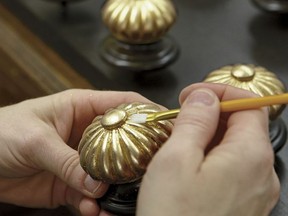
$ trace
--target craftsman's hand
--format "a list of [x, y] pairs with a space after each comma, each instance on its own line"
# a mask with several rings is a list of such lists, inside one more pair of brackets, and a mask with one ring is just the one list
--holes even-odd
[[224, 85], [202, 83], [190, 86], [183, 90], [180, 97], [180, 101], [182, 105], [180, 114], [176, 120], [174, 129], [170, 138], [156, 154], [149, 165], [142, 182], [137, 205], [137, 216], [149, 216], [153, 215], [162, 216], [188, 215], [205, 216], [267, 216], [278, 200], [279, 194], [279, 182], [273, 167], [274, 157], [268, 131], [268, 114], [266, 108], [222, 114], [220, 116], [219, 100], [229, 100], [244, 97], [256, 97], [252, 93]]
[[33, 207], [54, 208], [60, 205], [71, 205], [80, 210], [81, 214], [86, 216], [107, 215], [100, 211], [95, 199], [102, 196], [106, 191], [108, 186], [97, 181], [92, 180], [83, 170], [79, 164], [79, 157], [77, 151], [77, 147], [84, 130], [91, 122], [95, 116], [102, 114], [108, 109], [116, 106], [122, 103], [128, 103], [137, 101], [142, 102], [148, 102], [148, 100], [135, 93], [111, 92], [84, 90], [70, 90], [54, 95], [25, 101], [18, 104], [6, 107], [0, 108], [0, 202], [4, 202], [29, 207]]

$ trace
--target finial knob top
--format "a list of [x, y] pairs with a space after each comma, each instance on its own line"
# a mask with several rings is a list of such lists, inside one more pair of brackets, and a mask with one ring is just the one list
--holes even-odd
[[176, 11], [174, 6], [171, 0], [108, 0], [105, 4], [102, 11], [102, 17], [104, 22], [114, 37], [120, 41], [133, 44], [143, 44], [152, 43], [159, 40], [163, 36], [165, 35], [170, 28], [174, 23], [176, 19]]

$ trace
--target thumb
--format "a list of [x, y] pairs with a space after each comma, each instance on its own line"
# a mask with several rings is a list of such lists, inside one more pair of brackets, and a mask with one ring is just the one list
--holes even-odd
[[170, 138], [168, 144], [172, 145], [181, 141], [181, 143], [177, 145], [178, 150], [180, 148], [185, 152], [191, 152], [194, 156], [200, 156], [199, 160], [204, 157], [205, 149], [211, 141], [214, 135], [218, 125], [219, 118], [220, 106], [218, 98], [214, 92], [209, 89], [202, 88], [192, 91], [187, 97], [182, 105], [180, 112], [175, 122], [171, 137]]
[[81, 168], [78, 152], [69, 146], [64, 143], [60, 137], [56, 137], [52, 139], [50, 135], [49, 140], [53, 140], [53, 144], [49, 143], [45, 144], [40, 148], [38, 148], [34, 154], [36, 157], [38, 164], [41, 168], [49, 171], [53, 173], [68, 185], [76, 190], [89, 197], [94, 198], [98, 198], [104, 195], [108, 188], [108, 185], [103, 183], [99, 181], [94, 180]]

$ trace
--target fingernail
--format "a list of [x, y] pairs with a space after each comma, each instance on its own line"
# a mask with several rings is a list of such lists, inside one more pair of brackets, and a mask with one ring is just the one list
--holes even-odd
[[215, 96], [211, 93], [205, 90], [196, 90], [189, 95], [186, 100], [186, 103], [191, 104], [197, 104], [202, 105], [200, 104], [207, 106], [211, 106], [215, 101]]
[[101, 182], [97, 181], [93, 179], [88, 175], [87, 176], [84, 181], [84, 185], [87, 191], [91, 192], [91, 193], [95, 194], [101, 185]]

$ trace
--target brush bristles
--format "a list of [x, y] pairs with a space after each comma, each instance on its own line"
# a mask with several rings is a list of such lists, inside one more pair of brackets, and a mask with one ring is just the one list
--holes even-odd
[[146, 123], [147, 118], [148, 114], [135, 114], [133, 115], [129, 118], [130, 123], [131, 122], [140, 124], [145, 123]]

